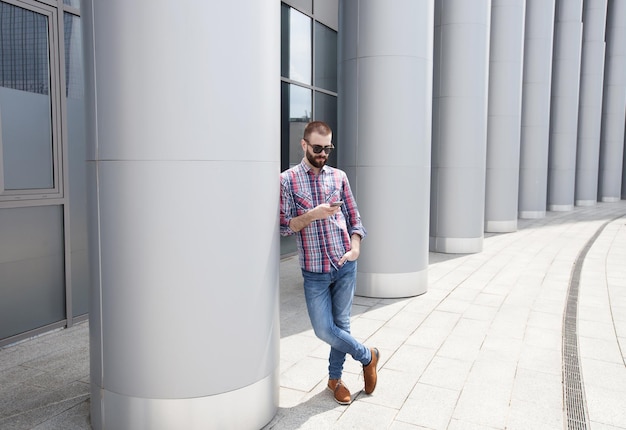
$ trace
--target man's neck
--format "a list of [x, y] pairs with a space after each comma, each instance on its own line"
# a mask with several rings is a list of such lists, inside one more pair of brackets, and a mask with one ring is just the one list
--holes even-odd
[[306, 157], [304, 157], [304, 161], [307, 165], [313, 172], [315, 175], [319, 175], [320, 171], [321, 173], [321, 168], [316, 167], [312, 165]]

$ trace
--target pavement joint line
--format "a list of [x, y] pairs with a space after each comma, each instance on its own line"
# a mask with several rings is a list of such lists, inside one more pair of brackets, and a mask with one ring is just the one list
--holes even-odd
[[[616, 319], [613, 310], [613, 306], [611, 300], [610, 288], [609, 290], [608, 288], [607, 293], [609, 305], [609, 312], [611, 316], [611, 320], [613, 321], [613, 329], [616, 339], [619, 339], [618, 330], [615, 324]], [[623, 350], [621, 342], [618, 341], [617, 346], [620, 352], [624, 366], [626, 366], [626, 351]], [[615, 242], [617, 235], [615, 235], [612, 240], [609, 248], [612, 247]], [[626, 222], [624, 222], [623, 226], [626, 226]], [[618, 228], [623, 228], [622, 226]], [[606, 277], [606, 270], [605, 275]]]

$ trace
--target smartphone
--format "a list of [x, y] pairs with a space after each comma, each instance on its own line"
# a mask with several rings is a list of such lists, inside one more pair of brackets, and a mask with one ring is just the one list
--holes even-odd
[[331, 202], [331, 207], [335, 207], [340, 206], [343, 204], [343, 201], [337, 201], [332, 203]]

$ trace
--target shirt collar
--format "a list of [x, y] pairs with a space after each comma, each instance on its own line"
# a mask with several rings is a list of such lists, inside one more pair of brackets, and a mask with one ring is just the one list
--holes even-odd
[[[307, 163], [305, 158], [303, 158], [301, 162], [301, 166], [302, 165], [305, 172], [308, 173], [312, 170], [312, 167]], [[326, 163], [320, 170], [320, 174], [328, 172], [330, 168]]]

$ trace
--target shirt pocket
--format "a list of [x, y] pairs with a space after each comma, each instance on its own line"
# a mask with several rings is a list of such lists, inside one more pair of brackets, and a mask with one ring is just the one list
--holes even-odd
[[331, 186], [326, 186], [325, 189], [325, 203], [331, 204], [332, 203], [342, 200], [341, 195], [341, 190], [338, 188]]
[[293, 194], [294, 201], [298, 216], [314, 208], [313, 203], [312, 194], [307, 192], [302, 192], [300, 191]]

